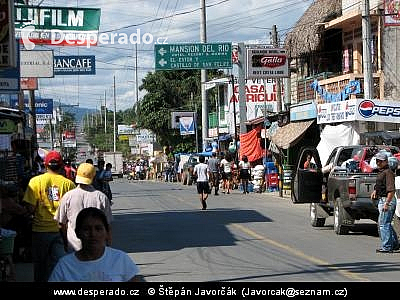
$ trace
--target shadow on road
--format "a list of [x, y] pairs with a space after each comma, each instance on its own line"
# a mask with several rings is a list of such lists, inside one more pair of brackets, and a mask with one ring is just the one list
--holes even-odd
[[[400, 263], [385, 262], [377, 261], [363, 261], [365, 262], [345, 263], [339, 264], [317, 265], [311, 267], [300, 271], [292, 272], [271, 273], [252, 276], [230, 277], [231, 278], [220, 279], [219, 281], [223, 282], [242, 281], [276, 281], [276, 278], [283, 278], [282, 280], [284, 283], [286, 276], [290, 276], [297, 275], [319, 273], [323, 276], [328, 273], [332, 272], [336, 272], [340, 270], [356, 274], [382, 273], [393, 272], [400, 272]], [[348, 284], [357, 281], [353, 281], [349, 282], [345, 282]], [[388, 254], [391, 255], [397, 255], [395, 254]]]
[[113, 228], [113, 247], [123, 250], [130, 253], [139, 252], [166, 251], [172, 251], [190, 247], [228, 246], [236, 244], [236, 239], [228, 229], [227, 225], [234, 223], [265, 222], [272, 222], [272, 220], [264, 216], [253, 210], [244, 210], [221, 209], [217, 210], [197, 211], [172, 211], [114, 215]]

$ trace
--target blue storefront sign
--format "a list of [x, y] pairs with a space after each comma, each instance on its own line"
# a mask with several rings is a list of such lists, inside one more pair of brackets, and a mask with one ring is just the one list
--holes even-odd
[[[53, 115], [53, 99], [49, 99], [39, 98], [40, 99], [35, 99], [35, 107], [36, 115], [38, 118], [47, 119], [51, 119]], [[29, 99], [24, 98], [24, 103], [25, 109], [23, 110], [27, 113], [31, 112], [30, 111], [29, 103]], [[18, 100], [16, 99], [12, 99], [15, 108], [18, 108]]]
[[96, 75], [95, 60], [95, 56], [54, 56], [54, 75]]

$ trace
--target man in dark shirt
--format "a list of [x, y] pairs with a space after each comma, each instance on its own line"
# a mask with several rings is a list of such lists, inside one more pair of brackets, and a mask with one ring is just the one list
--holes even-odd
[[376, 161], [378, 166], [379, 172], [377, 176], [376, 183], [373, 193], [371, 195], [372, 200], [378, 199], [378, 203], [379, 217], [378, 222], [380, 233], [381, 244], [380, 248], [376, 250], [376, 252], [383, 253], [391, 252], [399, 248], [397, 236], [391, 224], [396, 207], [396, 200], [394, 199], [395, 187], [395, 176], [392, 170], [389, 168], [387, 155], [380, 151], [376, 156]]
[[218, 194], [219, 186], [219, 180], [220, 182], [219, 173], [219, 168], [220, 162], [218, 158], [216, 156], [216, 152], [214, 152], [213, 151], [212, 156], [207, 162], [209, 170], [209, 176], [211, 184], [211, 191], [213, 186], [214, 188], [215, 186], [215, 195], [220, 195]]

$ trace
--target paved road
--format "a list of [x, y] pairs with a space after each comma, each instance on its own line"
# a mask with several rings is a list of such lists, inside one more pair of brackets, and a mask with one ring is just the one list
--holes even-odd
[[390, 281], [400, 277], [400, 254], [383, 255], [374, 253], [379, 241], [377, 235], [376, 226], [372, 221], [362, 220], [348, 236], [338, 236], [333, 231], [333, 220], [327, 220], [327, 225], [322, 228], [314, 228], [309, 225], [308, 212], [308, 205], [293, 205], [289, 199], [269, 194], [254, 194], [244, 195], [236, 190], [230, 195], [210, 196], [207, 211], [201, 211], [194, 186], [184, 186], [180, 184], [145, 182], [129, 182], [123, 181], [115, 181], [112, 187], [115, 192], [113, 211], [115, 216], [114, 227], [115, 246], [129, 252], [140, 267], [148, 281], [350, 281]]
[[362, 220], [348, 236], [338, 236], [333, 231], [333, 220], [328, 219], [324, 228], [314, 228], [309, 225], [308, 205], [293, 205], [289, 198], [282, 198], [272, 193], [243, 195], [237, 189], [231, 195], [209, 196], [207, 211], [201, 211], [199, 202], [194, 186], [184, 186], [178, 183], [170, 183], [147, 181], [128, 181], [124, 178], [115, 180], [111, 186], [114, 193], [114, 201], [113, 246], [124, 250], [132, 256], [149, 282], [204, 281], [226, 281], [230, 282], [259, 281], [310, 281], [314, 282], [319, 281], [394, 281], [400, 279], [400, 254], [376, 254], [375, 250], [379, 242], [375, 225], [372, 221]]

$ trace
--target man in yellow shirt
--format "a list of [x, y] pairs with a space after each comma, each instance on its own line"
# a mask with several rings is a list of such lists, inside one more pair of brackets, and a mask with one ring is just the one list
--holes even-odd
[[28, 207], [29, 211], [33, 214], [32, 231], [32, 258], [34, 266], [34, 282], [46, 282], [59, 258], [66, 254], [64, 250], [63, 242], [59, 232], [59, 227], [58, 223], [54, 218], [62, 197], [67, 192], [75, 188], [75, 184], [70, 180], [59, 174], [63, 167], [63, 160], [60, 154], [56, 151], [50, 151], [45, 158], [46, 173], [36, 176], [31, 179], [25, 192], [23, 200]]

